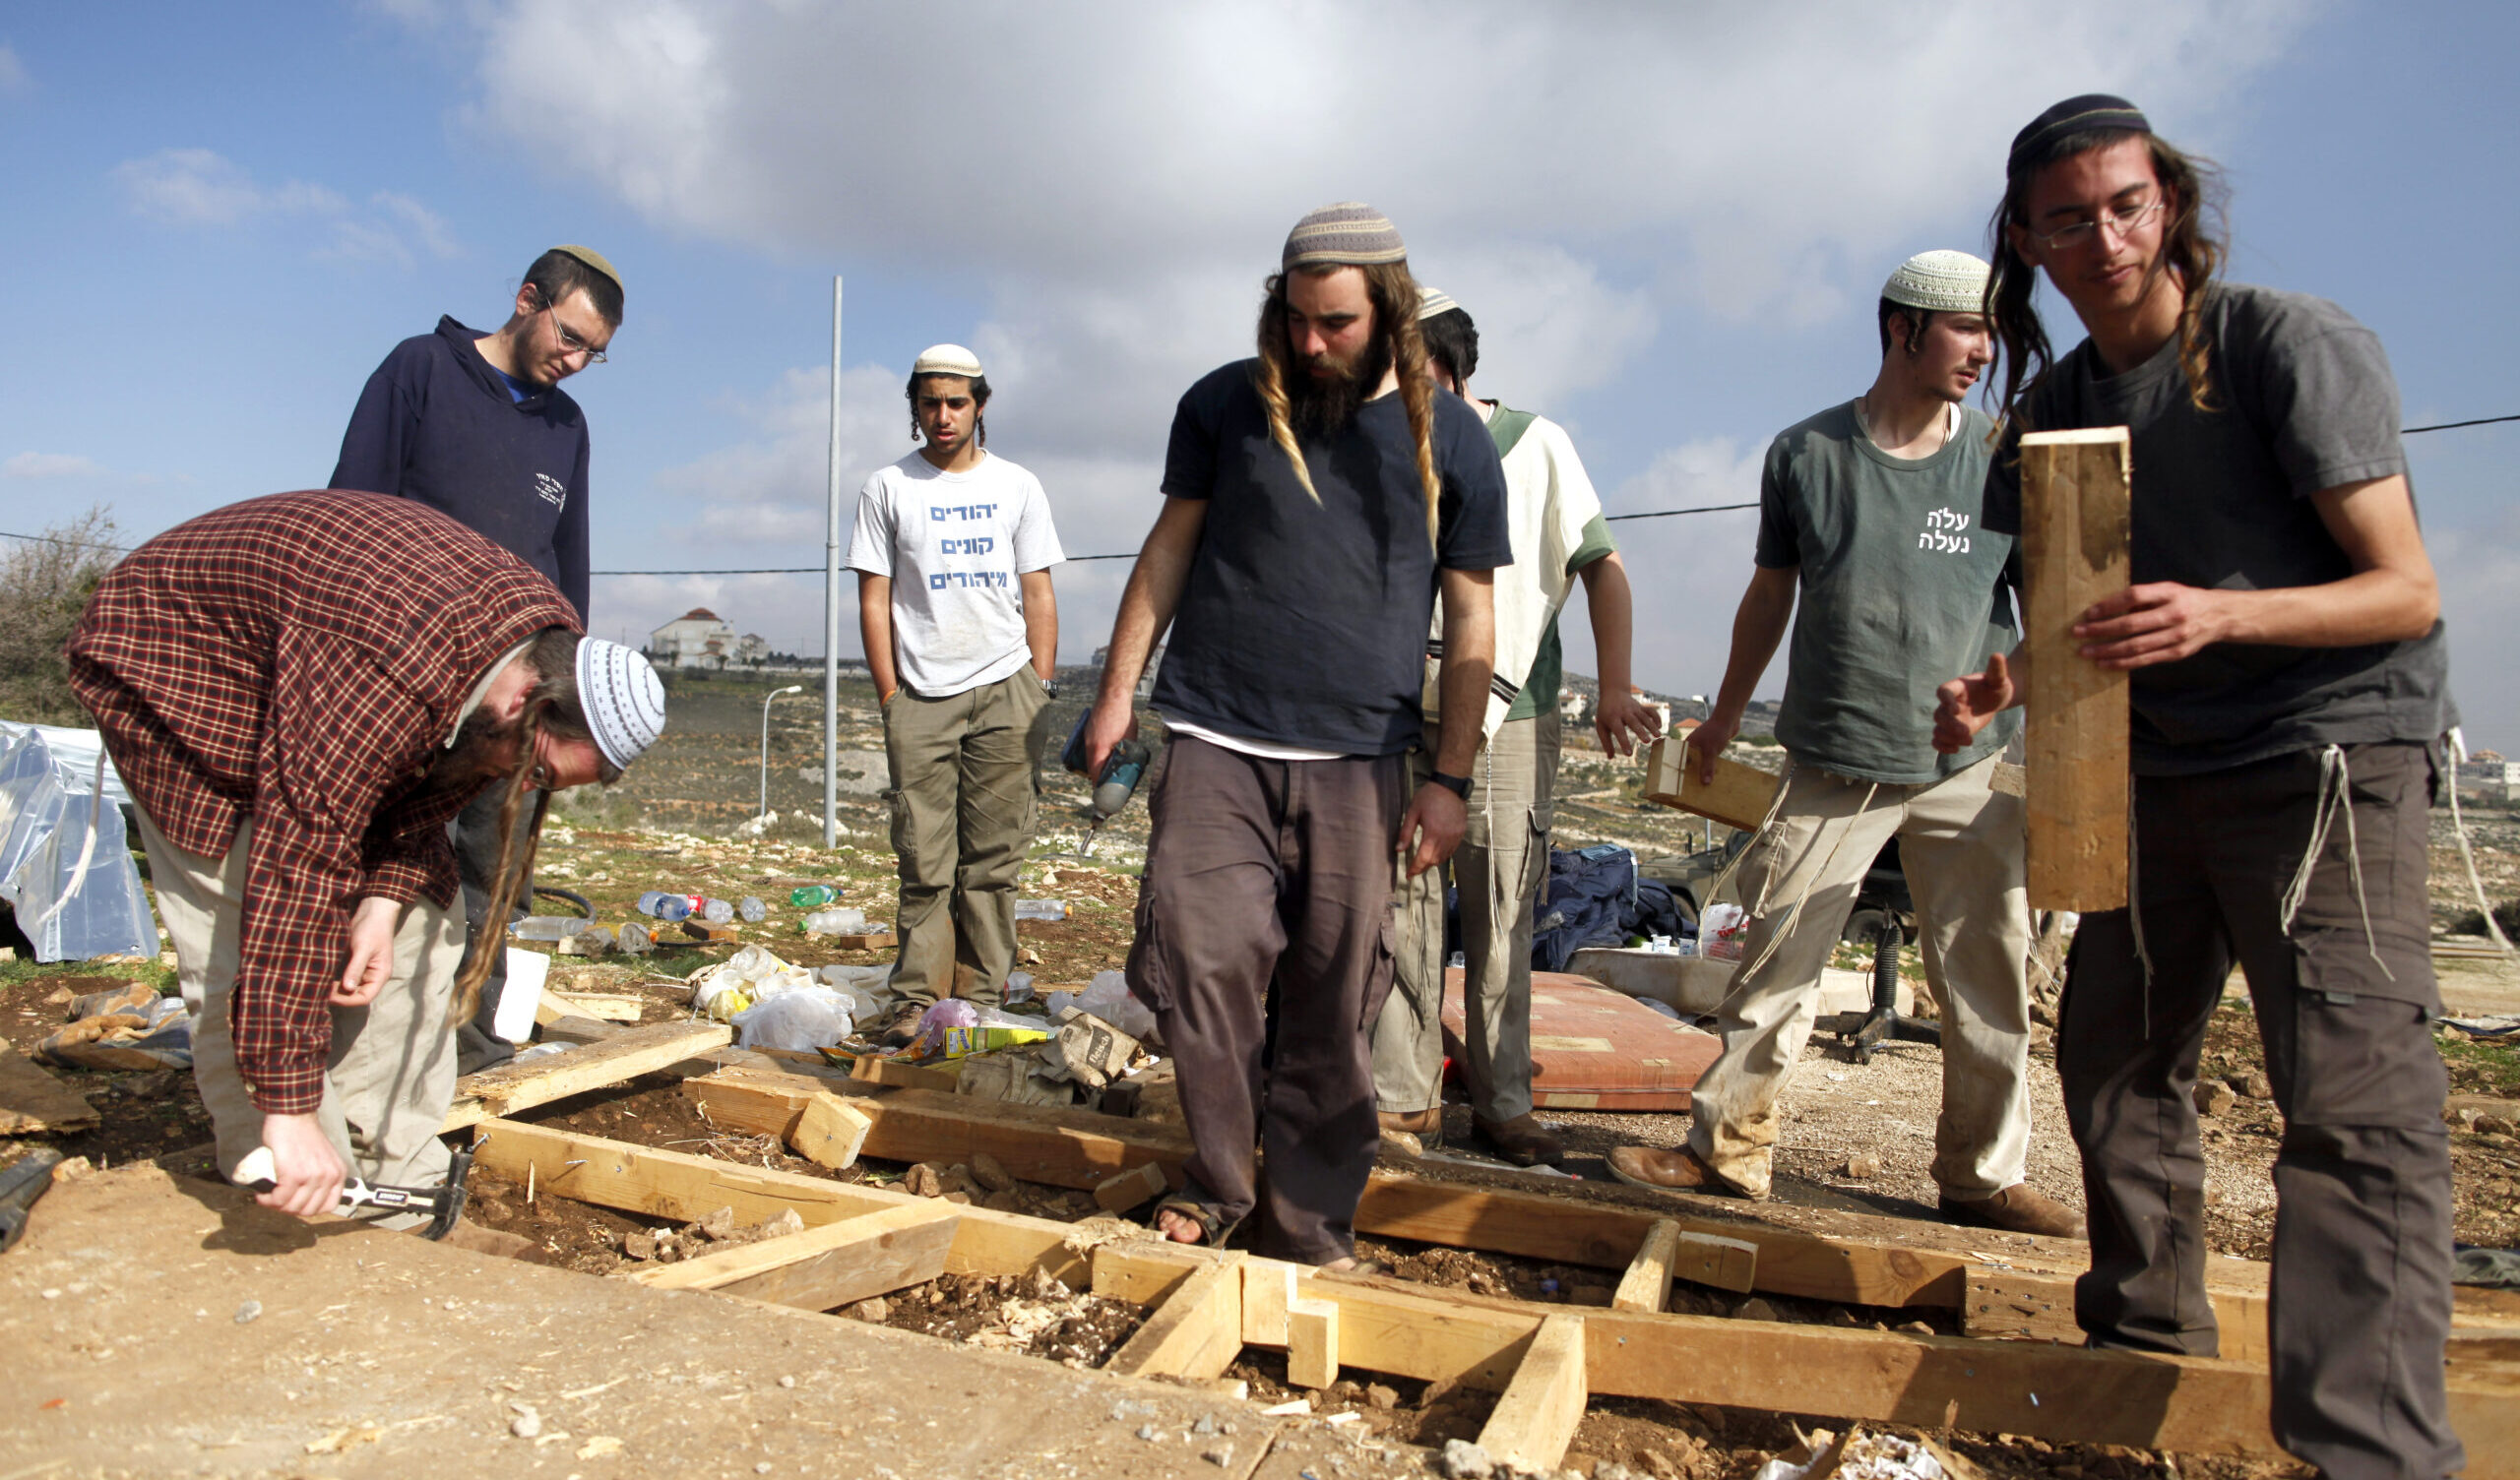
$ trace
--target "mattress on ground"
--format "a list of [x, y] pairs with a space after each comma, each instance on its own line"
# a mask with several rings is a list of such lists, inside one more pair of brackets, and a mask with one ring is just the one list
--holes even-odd
[[[1641, 1002], [1583, 977], [1562, 973], [1533, 972], [1532, 1043], [1534, 1103], [1544, 1108], [1636, 1111], [1676, 1111], [1690, 1108], [1690, 1088], [1720, 1053], [1717, 1037], [1663, 1016]], [[1464, 1063], [1463, 969], [1447, 970], [1443, 1018], [1447, 1050], [1456, 1066]]]

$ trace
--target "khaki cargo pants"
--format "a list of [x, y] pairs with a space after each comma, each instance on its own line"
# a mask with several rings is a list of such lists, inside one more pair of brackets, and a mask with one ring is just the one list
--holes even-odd
[[976, 975], [966, 995], [989, 1005], [999, 1003], [1017, 951], [1015, 916], [1020, 875], [1038, 824], [1038, 798], [1029, 740], [1032, 725], [1049, 697], [1029, 661], [1008, 677], [949, 697], [927, 698], [900, 687], [884, 709], [895, 846], [899, 869], [898, 956], [891, 986], [905, 999], [928, 1003], [952, 995], [957, 963], [971, 966]]
[[[429, 1188], [445, 1181], [451, 1157], [438, 1137], [452, 1101], [457, 1075], [455, 1037], [446, 1018], [466, 942], [464, 916], [422, 898], [403, 908], [396, 934], [391, 977], [367, 1008], [331, 1008], [332, 1041], [318, 1120], [352, 1174], [372, 1183]], [[180, 990], [193, 1018], [194, 1075], [205, 1105], [213, 1117], [220, 1170], [228, 1176], [262, 1141], [264, 1114], [248, 1096], [229, 1030], [229, 1012], [238, 970], [252, 822], [243, 822], [221, 860], [191, 854], [169, 843], [140, 807], [135, 809], [161, 918], [177, 956]], [[416, 1225], [423, 1217], [401, 1212], [374, 1218], [387, 1227]]]

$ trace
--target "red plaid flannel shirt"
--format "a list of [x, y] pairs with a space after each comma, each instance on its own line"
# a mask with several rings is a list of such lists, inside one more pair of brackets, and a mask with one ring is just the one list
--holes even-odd
[[280, 494], [218, 509], [148, 541], [99, 584], [66, 650], [74, 691], [98, 721], [122, 781], [170, 843], [210, 860], [225, 856], [241, 819], [253, 819], [231, 1033], [252, 1102], [267, 1113], [307, 1113], [319, 1106], [332, 1034], [327, 996], [346, 963], [348, 916], [361, 896], [455, 904], [459, 880], [445, 826], [467, 797], [414, 795], [473, 687], [503, 652], [547, 627], [583, 630], [572, 606], [538, 572], [468, 527], [416, 502], [373, 494], [324, 491]]

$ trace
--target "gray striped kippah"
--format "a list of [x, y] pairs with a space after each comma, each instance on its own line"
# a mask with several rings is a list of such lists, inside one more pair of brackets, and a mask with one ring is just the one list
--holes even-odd
[[1449, 311], [1459, 310], [1460, 306], [1450, 294], [1438, 288], [1427, 286], [1421, 286], [1418, 318], [1422, 321]]
[[1930, 311], [1971, 314], [1984, 312], [1984, 298], [1991, 267], [1971, 254], [1954, 250], [1936, 250], [1918, 254], [1904, 262], [1885, 282], [1879, 296], [1892, 302]]
[[2008, 154], [2008, 169], [2016, 168], [2052, 142], [2067, 135], [2097, 130], [2124, 130], [2147, 135], [2154, 131], [2143, 113], [2132, 102], [2112, 94], [2082, 94], [2053, 104], [2016, 134]]
[[665, 695], [662, 684], [646, 656], [620, 645], [593, 637], [580, 641], [576, 663], [576, 677], [581, 705], [598, 749], [613, 766], [625, 769], [662, 734], [665, 721]]
[[1390, 220], [1368, 205], [1352, 201], [1317, 208], [1299, 220], [1287, 238], [1282, 256], [1282, 271], [1313, 266], [1361, 266], [1404, 261], [1407, 251], [1400, 235]]

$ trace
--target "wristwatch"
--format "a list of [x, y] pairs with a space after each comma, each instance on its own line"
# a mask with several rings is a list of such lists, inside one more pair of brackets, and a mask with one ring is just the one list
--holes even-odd
[[1038, 680], [1045, 696], [1054, 700], [1059, 696], [1059, 683], [1055, 680]]
[[1472, 781], [1470, 777], [1451, 775], [1438, 771], [1431, 773], [1430, 779], [1433, 783], [1444, 787], [1466, 800]]

